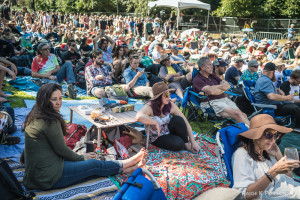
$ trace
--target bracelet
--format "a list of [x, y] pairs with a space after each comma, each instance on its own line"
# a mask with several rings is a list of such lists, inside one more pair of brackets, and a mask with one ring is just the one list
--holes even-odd
[[273, 180], [271, 176], [267, 171], [265, 174], [270, 181], [271, 182], [273, 182]]

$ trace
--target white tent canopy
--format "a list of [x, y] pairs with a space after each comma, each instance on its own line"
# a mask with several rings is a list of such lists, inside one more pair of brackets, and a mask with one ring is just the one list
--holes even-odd
[[[198, 8], [208, 10], [208, 17], [209, 19], [209, 13], [211, 8], [209, 4], [204, 3], [197, 0], [160, 0], [156, 1], [150, 2], [148, 4], [149, 7], [166, 7], [177, 8], [177, 30], [178, 28], [179, 22], [179, 18], [180, 10], [182, 10], [190, 8]], [[208, 28], [208, 21], [210, 21], [207, 18], [207, 30]]]

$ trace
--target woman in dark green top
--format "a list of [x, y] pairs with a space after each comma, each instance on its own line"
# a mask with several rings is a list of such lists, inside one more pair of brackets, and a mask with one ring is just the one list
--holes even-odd
[[43, 190], [48, 189], [66, 187], [88, 177], [96, 175], [101, 176], [108, 176], [120, 173], [129, 173], [133, 171], [137, 168], [144, 165], [146, 161], [147, 151], [143, 149], [133, 157], [129, 159], [121, 161], [100, 161], [95, 159], [96, 153], [87, 153], [84, 155], [79, 155], [66, 146], [64, 139], [66, 132], [65, 122], [59, 112], [62, 104], [62, 90], [61, 86], [55, 83], [49, 83], [41, 87], [37, 95], [36, 103], [31, 111], [26, 118], [25, 125], [25, 147], [21, 157], [20, 161], [25, 163], [25, 173], [23, 182], [27, 189], [39, 189]]

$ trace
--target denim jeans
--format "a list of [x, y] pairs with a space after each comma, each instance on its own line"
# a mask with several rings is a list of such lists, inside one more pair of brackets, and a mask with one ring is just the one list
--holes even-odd
[[52, 187], [52, 189], [65, 187], [73, 184], [79, 182], [79, 181], [92, 176], [109, 176], [117, 174], [122, 172], [123, 164], [119, 161], [103, 161], [92, 159], [84, 161], [64, 161], [64, 167], [62, 176]]
[[71, 83], [76, 83], [75, 78], [73, 70], [73, 66], [71, 62], [66, 62], [60, 69], [56, 74], [57, 81], [60, 83], [66, 78], [67, 78], [67, 82], [68, 84]]
[[17, 67], [18, 71], [18, 75], [31, 76], [31, 72], [32, 74], [31, 69], [24, 67]]
[[61, 83], [66, 77], [67, 79], [67, 83], [76, 83], [74, 74], [73, 70], [73, 66], [71, 62], [66, 62], [55, 75], [54, 73], [53, 75], [56, 76], [56, 80], [52, 80], [45, 78], [41, 79], [43, 83]]

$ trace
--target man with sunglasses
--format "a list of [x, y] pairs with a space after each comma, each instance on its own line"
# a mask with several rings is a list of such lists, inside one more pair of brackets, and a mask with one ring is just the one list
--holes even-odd
[[80, 64], [85, 65], [85, 64], [81, 58], [80, 54], [77, 51], [77, 47], [75, 41], [76, 40], [69, 40], [68, 45], [68, 51], [64, 53], [63, 58], [64, 62], [68, 62], [68, 61], [72, 63], [74, 65], [75, 65], [79, 62]]
[[248, 61], [248, 69], [246, 69], [244, 73], [240, 76], [238, 83], [242, 83], [240, 82], [247, 80], [252, 80], [256, 82], [258, 78], [258, 72], [257, 74], [259, 64], [258, 63], [256, 59], [255, 59]]
[[67, 83], [68, 83], [66, 95], [73, 99], [77, 98], [76, 97], [76, 92], [77, 92], [74, 86], [75, 82], [75, 78], [72, 65], [70, 62], [66, 62], [61, 68], [59, 65], [56, 57], [54, 54], [50, 54], [50, 48], [47, 43], [40, 43], [37, 48], [37, 50], [39, 54], [33, 59], [32, 66], [32, 77], [42, 79], [43, 84], [44, 83], [55, 82], [61, 83], [66, 77], [67, 79]]
[[296, 122], [296, 126], [300, 126], [300, 108], [294, 103], [293, 102], [294, 98], [294, 94], [285, 94], [282, 90], [276, 89], [276, 88], [273, 83], [274, 82], [276, 81], [275, 74], [276, 66], [273, 62], [269, 62], [265, 64], [263, 74], [258, 79], [255, 86], [254, 93], [255, 99], [258, 104], [276, 105], [277, 107], [275, 110], [275, 115], [278, 116], [286, 116], [291, 115]]

